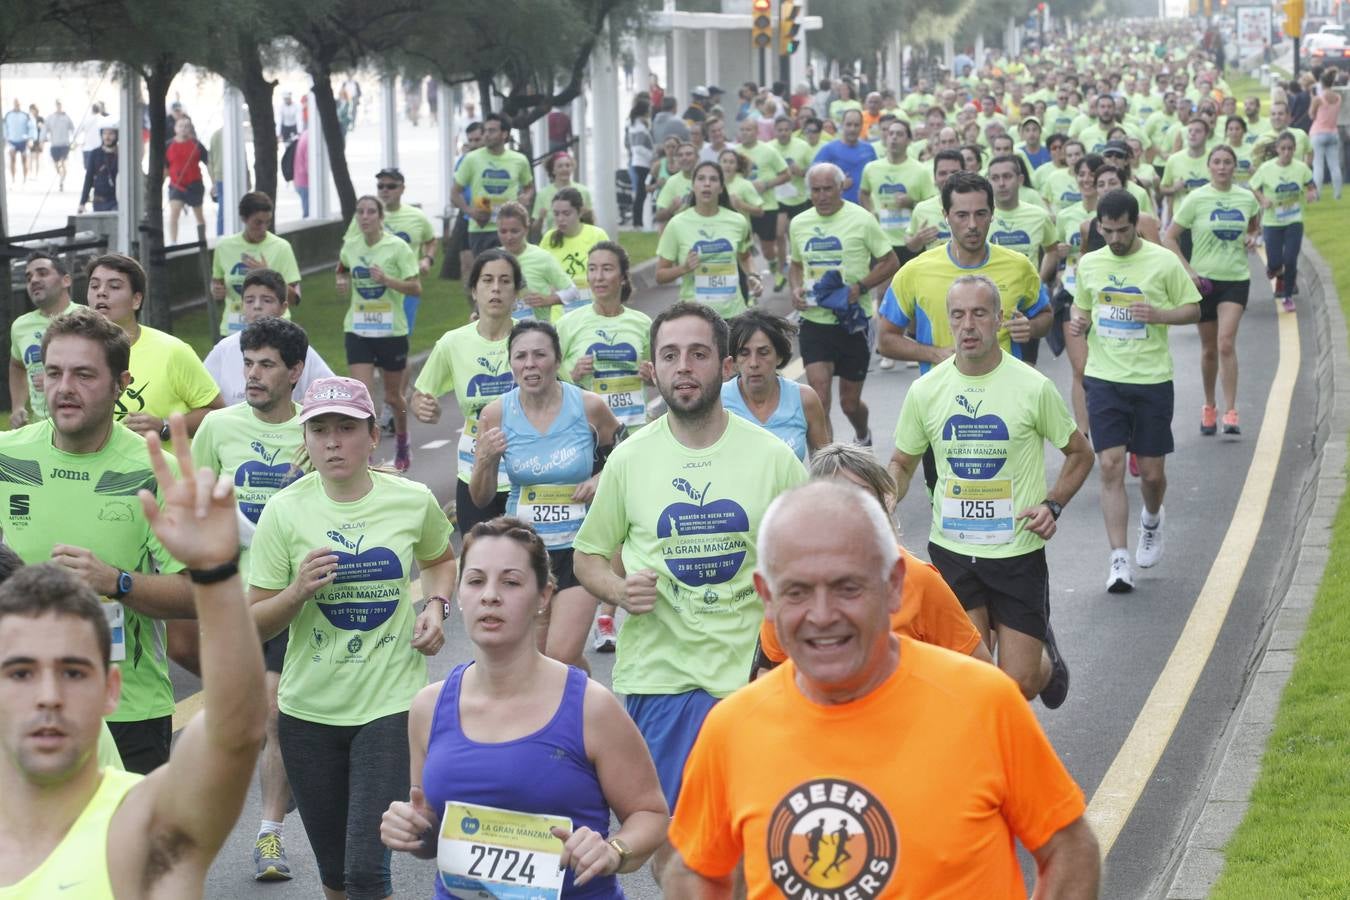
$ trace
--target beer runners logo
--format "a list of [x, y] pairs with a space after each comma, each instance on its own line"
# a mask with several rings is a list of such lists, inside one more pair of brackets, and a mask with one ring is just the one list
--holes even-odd
[[896, 832], [889, 815], [873, 794], [855, 783], [834, 779], [816, 779], [797, 786], [778, 804], [769, 818], [767, 846], [771, 878], [785, 897], [866, 898], [879, 896], [895, 872], [899, 848]]

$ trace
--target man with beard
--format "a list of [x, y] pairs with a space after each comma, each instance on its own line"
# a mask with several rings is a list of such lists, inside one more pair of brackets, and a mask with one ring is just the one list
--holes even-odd
[[[579, 581], [602, 602], [620, 605], [630, 614], [619, 631], [613, 682], [652, 752], [665, 796], [673, 809], [678, 796], [685, 760], [709, 709], [747, 681], [763, 612], [752, 585], [757, 528], [765, 510], [777, 495], [807, 480], [807, 472], [786, 443], [772, 433], [723, 409], [720, 386], [733, 372], [728, 325], [716, 312], [698, 303], [678, 302], [655, 318], [650, 329], [655, 381], [670, 411], [615, 448], [603, 470], [592, 506], [574, 543], [574, 568]], [[611, 557], [622, 544], [622, 576], [615, 573]], [[654, 871], [662, 872], [669, 847], [657, 852]]]
[[55, 318], [65, 313], [73, 302], [70, 295], [71, 277], [59, 259], [50, 252], [38, 250], [28, 254], [25, 266], [27, 290], [35, 309], [15, 319], [11, 327], [11, 355], [9, 381], [12, 414], [10, 420], [11, 428], [17, 429], [32, 421], [40, 421], [48, 416], [43, 387], [41, 345], [48, 325]]

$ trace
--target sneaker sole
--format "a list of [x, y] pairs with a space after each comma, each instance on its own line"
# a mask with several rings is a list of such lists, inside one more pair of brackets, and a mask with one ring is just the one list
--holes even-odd
[[1217, 432], [1217, 426], [1208, 426], [1200, 425], [1200, 434], [1206, 436], [1214, 436]]
[[1107, 587], [1108, 592], [1113, 594], [1128, 593], [1134, 590], [1134, 585], [1124, 581], [1119, 580], [1114, 582]]
[[278, 881], [291, 880], [293, 876], [288, 872], [284, 872], [274, 867], [269, 867], [268, 869], [255, 875], [255, 881]]
[[1240, 435], [1241, 431], [1239, 426], [1224, 426], [1223, 433], [1227, 435]]

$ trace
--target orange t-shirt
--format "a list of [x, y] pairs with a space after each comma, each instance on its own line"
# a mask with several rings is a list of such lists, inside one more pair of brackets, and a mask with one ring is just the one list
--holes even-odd
[[1013, 837], [1033, 852], [1085, 813], [1084, 795], [1064, 767], [1013, 681], [995, 667], [901, 636], [899, 667], [878, 689], [857, 701], [827, 708], [807, 700], [796, 685], [791, 661], [720, 702], [708, 715], [689, 758], [669, 837], [689, 868], [708, 877], [725, 877], [743, 857], [749, 898], [801, 897], [807, 888], [827, 896], [870, 898], [1026, 898]]
[[[905, 561], [906, 568], [899, 611], [891, 616], [890, 625], [893, 633], [969, 655], [981, 641], [981, 637], [954, 593], [934, 566], [918, 558], [902, 547], [900, 551]], [[778, 640], [772, 621], [766, 617], [761, 626], [760, 641], [764, 656], [779, 664], [788, 657]]]

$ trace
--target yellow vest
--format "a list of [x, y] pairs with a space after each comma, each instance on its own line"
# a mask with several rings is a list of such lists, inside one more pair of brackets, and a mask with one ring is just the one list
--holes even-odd
[[110, 821], [128, 792], [142, 780], [142, 775], [104, 768], [101, 782], [95, 794], [61, 841], [36, 869], [16, 884], [0, 887], [0, 900], [115, 900], [107, 863], [107, 850]]

